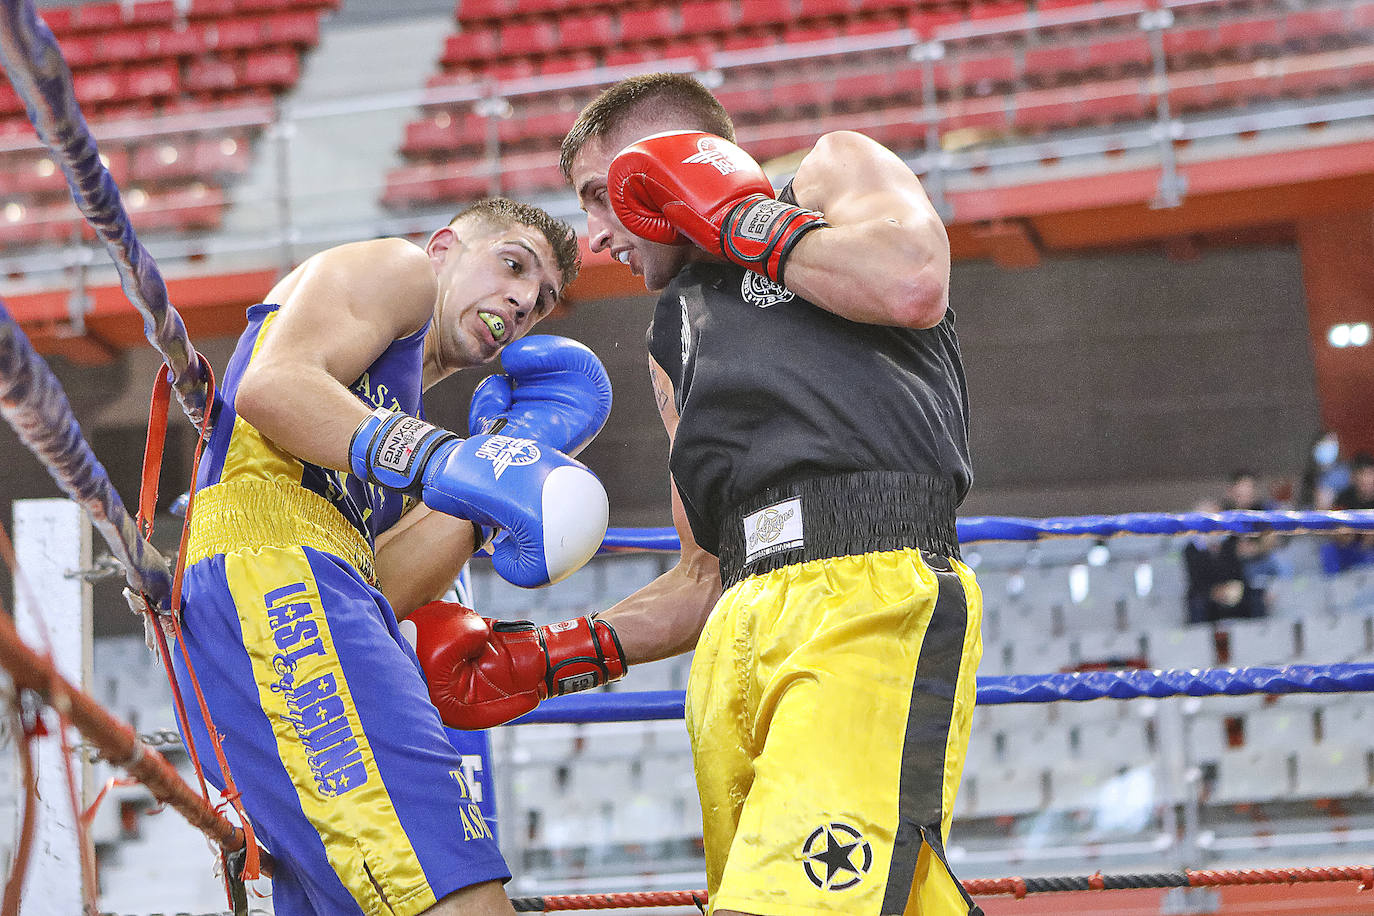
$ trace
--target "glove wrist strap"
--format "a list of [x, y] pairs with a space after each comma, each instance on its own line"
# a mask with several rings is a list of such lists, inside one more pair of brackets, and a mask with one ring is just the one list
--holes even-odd
[[355, 430], [349, 444], [350, 468], [355, 475], [368, 482], [415, 495], [421, 490], [424, 467], [437, 448], [447, 442], [460, 440], [458, 436], [402, 412], [377, 408]]
[[810, 231], [829, 226], [822, 214], [760, 194], [754, 194], [739, 201], [728, 211], [721, 227], [721, 249], [724, 256], [735, 263], [758, 272], [782, 285], [787, 260], [796, 244]]
[[628, 668], [615, 628], [606, 620], [589, 616], [566, 621], [540, 629], [540, 638], [543, 643], [547, 660], [546, 688], [549, 696], [558, 696], [594, 688], [621, 679]]

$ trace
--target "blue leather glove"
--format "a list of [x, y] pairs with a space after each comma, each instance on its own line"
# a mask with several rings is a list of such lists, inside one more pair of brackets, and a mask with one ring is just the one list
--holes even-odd
[[608, 519], [608, 502], [604, 488], [591, 470], [560, 452], [529, 439], [483, 434], [466, 439], [401, 412], [377, 409], [362, 422], [350, 441], [350, 466], [354, 474], [367, 481], [419, 496], [433, 510], [505, 531], [493, 546], [493, 566], [504, 579], [521, 587], [537, 587], [561, 580], [584, 565], [595, 553], [604, 538]]
[[500, 360], [504, 374], [491, 375], [478, 386], [470, 402], [469, 427], [470, 434], [494, 433], [530, 438], [574, 457], [603, 428], [612, 406], [611, 384], [603, 364], [590, 349], [577, 341], [553, 335], [532, 335], [513, 342], [503, 350]]

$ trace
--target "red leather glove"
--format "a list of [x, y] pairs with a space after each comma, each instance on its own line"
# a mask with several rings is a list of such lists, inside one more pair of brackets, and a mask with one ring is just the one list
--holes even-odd
[[538, 628], [530, 621], [494, 621], [459, 604], [437, 601], [422, 606], [405, 619], [416, 627], [413, 643], [428, 684], [430, 696], [447, 726], [468, 730], [483, 729], [508, 722], [534, 709], [545, 698], [593, 688], [621, 678], [627, 668], [616, 633], [609, 622], [589, 616]]
[[828, 225], [820, 213], [776, 200], [770, 180], [752, 157], [730, 141], [701, 131], [672, 131], [649, 136], [623, 149], [611, 162], [608, 175], [609, 197], [614, 212], [627, 229], [642, 238], [665, 244], [679, 243], [683, 236], [704, 249], [782, 283], [786, 261], [793, 247], [808, 232]]

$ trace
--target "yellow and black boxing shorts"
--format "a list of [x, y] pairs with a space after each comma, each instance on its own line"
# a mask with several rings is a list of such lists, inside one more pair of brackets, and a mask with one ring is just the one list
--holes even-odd
[[[930, 512], [931, 494], [919, 486], [912, 500], [847, 478], [805, 482], [745, 503], [733, 519], [751, 526], [735, 545], [722, 541], [722, 573], [727, 587], [699, 639], [687, 693], [687, 716], [702, 807], [708, 887], [712, 911], [733, 910], [765, 916], [809, 916], [815, 914], [958, 916], [981, 913], [950, 871], [943, 853], [969, 737], [981, 652], [981, 595], [972, 572], [954, 556], [952, 511], [937, 533], [914, 511]], [[843, 548], [855, 538], [878, 544], [877, 549], [806, 558]], [[883, 538], [914, 538], [919, 546], [893, 547]], [[792, 546], [758, 555], [769, 540]]]

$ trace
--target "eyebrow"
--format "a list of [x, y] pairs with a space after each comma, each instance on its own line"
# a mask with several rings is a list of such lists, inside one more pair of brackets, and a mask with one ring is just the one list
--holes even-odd
[[578, 188], [577, 193], [579, 200], [584, 200], [592, 194], [592, 188], [606, 179], [598, 177], [593, 177], [586, 181]]

